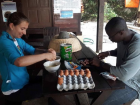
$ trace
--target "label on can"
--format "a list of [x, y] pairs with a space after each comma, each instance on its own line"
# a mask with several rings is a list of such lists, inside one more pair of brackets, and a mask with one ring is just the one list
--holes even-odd
[[68, 61], [72, 60], [72, 44], [67, 43], [64, 43], [60, 44], [60, 51], [61, 59], [63, 60], [67, 60]]

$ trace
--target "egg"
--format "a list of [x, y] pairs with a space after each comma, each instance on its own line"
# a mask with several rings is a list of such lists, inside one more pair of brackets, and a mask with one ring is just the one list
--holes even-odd
[[65, 70], [65, 76], [68, 76], [69, 75], [69, 71], [67, 70]]
[[83, 77], [84, 73], [84, 70], [81, 69], [80, 73]]
[[76, 69], [75, 68], [74, 72], [80, 71]]
[[86, 73], [91, 71], [87, 68], [85, 71]]
[[63, 76], [64, 74], [63, 70], [60, 70], [60, 76]]
[[79, 75], [79, 71], [76, 71], [75, 74], [77, 77]]
[[90, 75], [92, 74], [88, 73], [87, 72], [86, 77], [90, 78], [92, 76]]
[[73, 76], [74, 74], [73, 70], [70, 70], [70, 75]]
[[86, 72], [91, 74], [91, 72], [89, 71]]
[[61, 85], [63, 84], [63, 77], [58, 77], [58, 84]]

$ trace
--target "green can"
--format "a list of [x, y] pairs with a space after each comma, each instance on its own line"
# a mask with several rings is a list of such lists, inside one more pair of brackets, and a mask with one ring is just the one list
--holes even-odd
[[61, 59], [63, 60], [67, 60], [68, 61], [72, 60], [72, 44], [67, 43], [64, 43], [60, 44], [60, 51]]

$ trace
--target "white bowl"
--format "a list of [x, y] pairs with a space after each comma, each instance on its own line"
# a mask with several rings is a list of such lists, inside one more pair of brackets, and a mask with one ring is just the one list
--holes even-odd
[[57, 71], [58, 70], [60, 66], [60, 62], [58, 61], [48, 61], [43, 64], [45, 68], [48, 72], [53, 73]]
[[61, 57], [60, 56], [56, 56], [56, 60], [54, 61], [59, 61], [60, 63]]

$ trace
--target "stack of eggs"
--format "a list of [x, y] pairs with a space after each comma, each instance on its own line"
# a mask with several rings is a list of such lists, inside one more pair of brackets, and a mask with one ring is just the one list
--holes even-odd
[[58, 78], [58, 82], [57, 89], [60, 91], [64, 90], [66, 91], [74, 89], [76, 90], [79, 89], [83, 89], [85, 90], [89, 88], [89, 89], [93, 89], [95, 86], [95, 85], [92, 78], [91, 73], [89, 69], [83, 70], [84, 69], [79, 70], [75, 69], [77, 70], [60, 70], [60, 72]]

